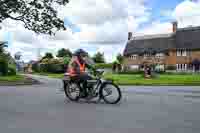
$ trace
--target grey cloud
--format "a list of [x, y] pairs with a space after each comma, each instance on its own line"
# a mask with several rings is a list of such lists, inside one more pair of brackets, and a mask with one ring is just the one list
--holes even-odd
[[[39, 38], [35, 38], [35, 34], [20, 27], [21, 28], [14, 27], [15, 30], [11, 31], [14, 33], [14, 38], [13, 42], [18, 42], [18, 46], [22, 51], [33, 52], [33, 55], [27, 54], [27, 58], [31, 58], [36, 57], [37, 53], [37, 47], [39, 46], [45, 50], [54, 51], [62, 47], [73, 49], [73, 50], [84, 46], [83, 44], [88, 44], [87, 46], [88, 50], [91, 47], [97, 47], [106, 46], [105, 49], [107, 55], [112, 53], [108, 53], [112, 47], [123, 47], [127, 40], [128, 26], [127, 19], [129, 15], [136, 17], [140, 16], [133, 23], [139, 23], [137, 20], [142, 17], [149, 16], [149, 9], [144, 5], [145, 0], [103, 0], [73, 0], [71, 2], [71, 8], [68, 8], [70, 5], [67, 5], [65, 12], [67, 16], [73, 16], [77, 17], [77, 20], [73, 21], [76, 24], [85, 24], [87, 25], [84, 30], [82, 29], [83, 32], [90, 32], [91, 27], [95, 28], [91, 31], [97, 35], [84, 41], [82, 40], [75, 39], [76, 35], [72, 34], [68, 31], [62, 31], [58, 32], [55, 36], [51, 36], [39, 35], [43, 38], [40, 41]], [[24, 43], [34, 47], [23, 46], [19, 43]], [[13, 28], [12, 23], [7, 26]]]
[[118, 40], [114, 41], [82, 41], [81, 44], [88, 44], [101, 45], [121, 45], [119, 44], [124, 43], [127, 41], [123, 40]]
[[73, 40], [73, 35], [68, 31], [59, 31], [54, 35], [56, 36], [47, 36], [48, 39], [56, 41], [69, 40]]
[[14, 37], [15, 41], [21, 42], [29, 44], [31, 44], [35, 41], [37, 40], [34, 38], [34, 33], [30, 32], [32, 31], [22, 30], [18, 30], [14, 32]]
[[[81, 24], [100, 25], [108, 21], [110, 21], [125, 18], [128, 16], [127, 7], [128, 7], [127, 0], [120, 1], [114, 0], [107, 0], [103, 1], [95, 0], [97, 1], [91, 0], [93, 1], [89, 0], [84, 1], [84, 3], [81, 3], [80, 0], [79, 0], [79, 4], [77, 1], [71, 4], [71, 7], [77, 8], [77, 10], [71, 10], [71, 14], [76, 17], [77, 17], [76, 23]], [[65, 11], [69, 11], [71, 9], [67, 7]]]

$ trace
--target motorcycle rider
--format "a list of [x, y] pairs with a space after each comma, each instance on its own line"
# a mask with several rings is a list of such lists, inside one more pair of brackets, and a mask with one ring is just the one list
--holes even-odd
[[[86, 52], [82, 49], [78, 49], [74, 54], [69, 64], [68, 71], [69, 74], [72, 80], [78, 84], [81, 90], [80, 90], [82, 93], [81, 97], [87, 97], [87, 95], [88, 95], [86, 90], [87, 86], [87, 80], [91, 80], [92, 78], [91, 76], [86, 73], [86, 68], [91, 69], [95, 71], [95, 68], [90, 64], [86, 60], [88, 56], [88, 53]], [[82, 84], [83, 86], [81, 87], [80, 85]]]

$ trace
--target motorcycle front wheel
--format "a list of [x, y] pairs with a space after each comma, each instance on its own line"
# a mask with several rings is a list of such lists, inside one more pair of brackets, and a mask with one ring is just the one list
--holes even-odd
[[100, 91], [101, 98], [107, 103], [110, 104], [116, 104], [120, 101], [122, 96], [120, 88], [115, 84], [113, 83], [107, 83], [103, 85]]

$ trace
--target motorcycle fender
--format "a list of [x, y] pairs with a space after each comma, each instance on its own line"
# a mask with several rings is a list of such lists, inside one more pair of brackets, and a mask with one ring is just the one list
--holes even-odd
[[102, 97], [102, 92], [103, 86], [104, 88], [106, 84], [112, 84], [114, 82], [111, 80], [104, 80], [103, 79], [102, 84], [99, 91], [100, 97], [101, 99]]
[[63, 83], [66, 84], [67, 84], [71, 81], [69, 80], [63, 79]]

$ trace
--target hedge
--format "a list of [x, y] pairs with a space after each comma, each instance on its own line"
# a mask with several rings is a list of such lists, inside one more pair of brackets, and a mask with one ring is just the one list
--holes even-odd
[[64, 64], [40, 64], [40, 71], [42, 72], [57, 73], [64, 73], [65, 72], [64, 68]]
[[35, 72], [40, 72], [40, 67], [38, 63], [34, 63], [33, 65], [32, 63], [32, 70]]
[[111, 63], [105, 64], [107, 63], [97, 63], [99, 64], [95, 64], [95, 68], [99, 69], [108, 68], [112, 68], [113, 64]]
[[4, 59], [0, 57], [0, 75], [7, 75], [8, 73], [8, 64], [7, 60]]
[[165, 69], [168, 70], [176, 70], [176, 66], [174, 65], [167, 65]]
[[16, 75], [16, 66], [14, 65], [9, 65], [8, 68], [8, 74], [9, 76], [14, 75]]

